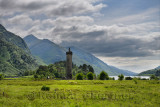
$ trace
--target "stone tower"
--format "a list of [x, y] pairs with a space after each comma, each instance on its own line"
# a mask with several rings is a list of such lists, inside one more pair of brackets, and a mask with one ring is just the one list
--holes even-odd
[[68, 79], [72, 79], [72, 51], [70, 51], [70, 47], [68, 52], [66, 52], [66, 78]]

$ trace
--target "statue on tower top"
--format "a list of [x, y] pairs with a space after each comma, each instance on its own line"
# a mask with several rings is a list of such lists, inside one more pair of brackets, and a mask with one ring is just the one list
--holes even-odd
[[66, 51], [66, 55], [69, 54], [73, 55], [72, 54], [72, 50], [71, 52], [70, 47], [67, 53]]

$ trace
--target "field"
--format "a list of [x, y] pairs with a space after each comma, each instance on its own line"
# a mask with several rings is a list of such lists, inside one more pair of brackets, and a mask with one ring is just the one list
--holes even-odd
[[[160, 81], [152, 80], [125, 80], [121, 81], [117, 80], [104, 80], [106, 81], [100, 80], [53, 80], [39, 81], [35, 81], [29, 78], [20, 78], [16, 79], [9, 79], [1, 80], [0, 83], [0, 107], [109, 107], [126, 107], [130, 106], [130, 107], [134, 106], [140, 107], [138, 106], [145, 107], [160, 107]], [[42, 86], [45, 86], [43, 85], [50, 87], [50, 91], [41, 91]]]

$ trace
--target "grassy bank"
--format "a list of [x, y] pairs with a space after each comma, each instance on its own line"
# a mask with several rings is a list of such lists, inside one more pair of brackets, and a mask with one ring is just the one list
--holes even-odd
[[[99, 80], [56, 80], [38, 81], [34, 81], [28, 78], [24, 78], [22, 79], [11, 79], [1, 80], [0, 83], [0, 106], [3, 107], [28, 107], [53, 106], [60, 107], [64, 106], [73, 107], [97, 107], [114, 106], [140, 106], [144, 107], [149, 106], [160, 106], [160, 101], [159, 103], [160, 95], [160, 81], [150, 80], [135, 80], [137, 81], [129, 80], [120, 81], [108, 80], [103, 81]], [[41, 91], [42, 86], [45, 86], [43, 85], [50, 87], [50, 91]]]

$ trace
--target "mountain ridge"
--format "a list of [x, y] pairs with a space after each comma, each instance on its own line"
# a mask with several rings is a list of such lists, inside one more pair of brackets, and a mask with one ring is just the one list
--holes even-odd
[[37, 65], [36, 61], [35, 60], [31, 55], [30, 51], [27, 45], [24, 40], [20, 37], [11, 32], [7, 31], [0, 23], [0, 69], [0, 73], [7, 75], [16, 75], [21, 72], [23, 72], [27, 70], [35, 69]]
[[155, 75], [158, 70], [160, 70], [160, 66], [156, 67], [156, 68], [144, 71], [138, 74], [138, 76], [148, 76]]
[[[32, 42], [32, 36], [27, 36], [23, 38], [26, 42], [33, 55], [36, 56], [40, 57], [47, 64], [53, 63], [58, 61], [62, 61], [66, 60], [66, 58], [65, 54], [68, 49], [68, 47], [63, 47], [56, 44], [49, 40], [46, 41], [46, 39], [41, 40], [37, 38], [39, 40], [36, 40], [41, 42], [37, 42], [36, 46], [35, 47], [33, 42], [35, 38], [34, 36]], [[73, 63], [77, 65], [80, 65], [85, 64], [93, 66], [96, 72], [96, 74], [100, 73], [103, 69], [105, 71], [110, 75], [118, 75], [122, 73], [125, 75], [135, 75], [137, 74], [126, 70], [122, 70], [112, 66], [110, 66], [105, 63], [93, 55], [88, 52], [89, 51], [83, 50], [82, 49], [72, 46], [71, 45], [71, 50], [73, 53]], [[50, 42], [51, 42], [52, 46], [49, 46]], [[47, 58], [48, 56], [50, 60], [47, 60]], [[43, 50], [43, 52], [40, 51]]]

